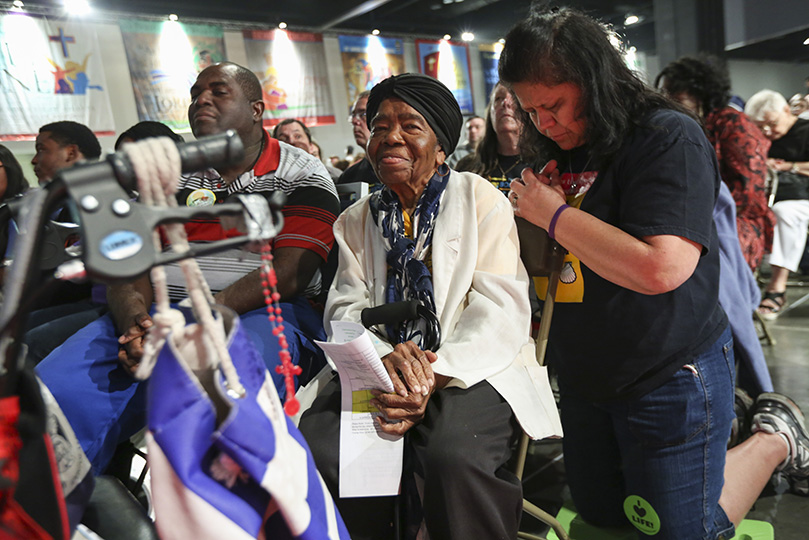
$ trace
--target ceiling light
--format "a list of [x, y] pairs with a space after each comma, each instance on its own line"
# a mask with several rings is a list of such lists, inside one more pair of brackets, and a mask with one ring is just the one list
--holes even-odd
[[287, 23], [283, 22], [280, 22], [278, 26], [279, 29], [283, 29], [282, 30], [287, 28]]
[[17, 9], [22, 9], [24, 6], [24, 4], [22, 0], [14, 0], [12, 3], [13, 7]]
[[373, 29], [371, 33], [373, 34], [371, 35], [378, 36], [380, 34], [380, 30], [378, 29]]
[[442, 39], [446, 41], [450, 40], [451, 38], [450, 34], [445, 34]]
[[178, 21], [178, 16], [175, 14], [170, 14], [168, 17], [169, 21]]
[[637, 23], [641, 20], [638, 16], [634, 15], [627, 15], [625, 19], [624, 24], [626, 26], [632, 25]]
[[464, 32], [461, 34], [461, 38], [463, 41], [470, 42], [474, 40], [474, 34], [471, 32], [466, 31], [468, 32]]
[[85, 15], [90, 13], [91, 9], [89, 4], [87, 0], [64, 0], [63, 3], [65, 10], [69, 12], [72, 15]]
[[803, 45], [809, 45], [809, 38], [808, 38], [803, 41]]
[[504, 38], [500, 38], [498, 41], [499, 44], [505, 44], [505, 40]]
[[452, 4], [453, 2], [453, 0], [443, 0], [443, 4]]

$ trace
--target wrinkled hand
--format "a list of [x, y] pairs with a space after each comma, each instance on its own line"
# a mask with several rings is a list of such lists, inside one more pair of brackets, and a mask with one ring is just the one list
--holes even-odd
[[520, 179], [516, 179], [511, 182], [509, 197], [515, 214], [540, 227], [547, 228], [551, 217], [557, 208], [566, 201], [565, 196], [561, 183], [561, 177], [555, 160], [550, 160], [539, 173], [535, 173], [531, 168], [524, 169]]
[[395, 346], [394, 351], [384, 357], [382, 361], [393, 383], [395, 393], [391, 394], [376, 390], [372, 391], [374, 398], [371, 402], [383, 415], [377, 417], [377, 421], [384, 432], [395, 435], [402, 435], [423, 418], [429, 398], [436, 387], [436, 378], [430, 364], [438, 359], [436, 354], [430, 351], [422, 351], [412, 340]]
[[153, 322], [148, 313], [141, 313], [134, 316], [134, 324], [128, 328], [118, 339], [119, 345], [118, 357], [119, 361], [130, 374], [134, 374], [143, 355], [144, 351], [145, 336], [149, 328], [153, 327]]

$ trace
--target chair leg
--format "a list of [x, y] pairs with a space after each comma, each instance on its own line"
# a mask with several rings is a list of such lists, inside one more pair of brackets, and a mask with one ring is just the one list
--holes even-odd
[[[570, 538], [562, 525], [555, 518], [526, 499], [523, 499], [523, 511], [542, 522], [550, 526], [560, 540], [570, 540]], [[517, 538], [542, 538], [526, 533], [519, 533]]]
[[[570, 540], [561, 523], [552, 516], [540, 508], [524, 498], [523, 501], [523, 511], [552, 528], [560, 540]], [[521, 480], [523, 475], [525, 462], [527, 455], [528, 447], [530, 440], [529, 436], [523, 431], [519, 444], [517, 457], [514, 474]], [[518, 532], [518, 538], [529, 540], [544, 540], [543, 537], [524, 532]]]
[[763, 337], [769, 346], [774, 346], [776, 343], [776, 341], [769, 329], [768, 325], [768, 321], [766, 321], [756, 309], [753, 313], [755, 320], [761, 327], [763, 333]]
[[530, 440], [529, 436], [523, 431], [519, 443], [516, 463], [514, 473], [520, 481], [522, 479], [527, 453]]

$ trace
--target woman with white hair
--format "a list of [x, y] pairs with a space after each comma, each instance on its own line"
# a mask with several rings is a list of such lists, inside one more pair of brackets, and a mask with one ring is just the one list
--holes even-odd
[[789, 273], [797, 271], [805, 249], [809, 222], [809, 120], [799, 118], [793, 115], [785, 98], [779, 93], [769, 90], [762, 90], [751, 97], [744, 111], [772, 142], [768, 155], [767, 166], [778, 172], [779, 181], [773, 208], [776, 218], [772, 252], [769, 260], [772, 270], [770, 281], [766, 285], [762, 301], [757, 311], [766, 319], [775, 319], [783, 310], [786, 304], [785, 292]]

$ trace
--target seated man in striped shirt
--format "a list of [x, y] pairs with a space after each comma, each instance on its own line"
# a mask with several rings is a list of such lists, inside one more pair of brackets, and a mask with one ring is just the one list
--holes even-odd
[[[273, 241], [273, 253], [286, 335], [293, 360], [306, 373], [316, 373], [326, 361], [311, 339], [324, 339], [321, 314], [307, 300], [320, 292], [320, 269], [333, 245], [332, 225], [340, 208], [335, 188], [322, 163], [305, 152], [271, 138], [261, 126], [264, 109], [259, 82], [251, 71], [233, 63], [213, 64], [201, 72], [191, 90], [189, 119], [193, 134], [198, 137], [236, 130], [245, 145], [245, 158], [235, 165], [182, 176], [177, 195], [178, 205], [220, 204], [233, 194], [267, 194], [278, 190], [286, 194], [283, 229]], [[108, 296], [111, 313], [82, 329], [38, 365], [38, 372], [63, 409], [97, 474], [104, 471], [117, 446], [144, 426], [146, 385], [131, 376], [142, 356], [145, 333], [151, 327], [152, 289], [147, 276], [130, 283], [110, 286]], [[242, 325], [264, 359], [283, 399], [283, 382], [273, 368], [279, 363], [277, 338], [272, 335], [264, 306], [258, 255], [237, 250], [200, 257], [198, 261], [217, 301], [239, 313]], [[196, 219], [186, 225], [189, 242], [211, 242], [241, 233], [223, 228], [218, 219]], [[183, 280], [179, 268], [167, 267], [167, 277], [174, 300], [180, 299]]]

